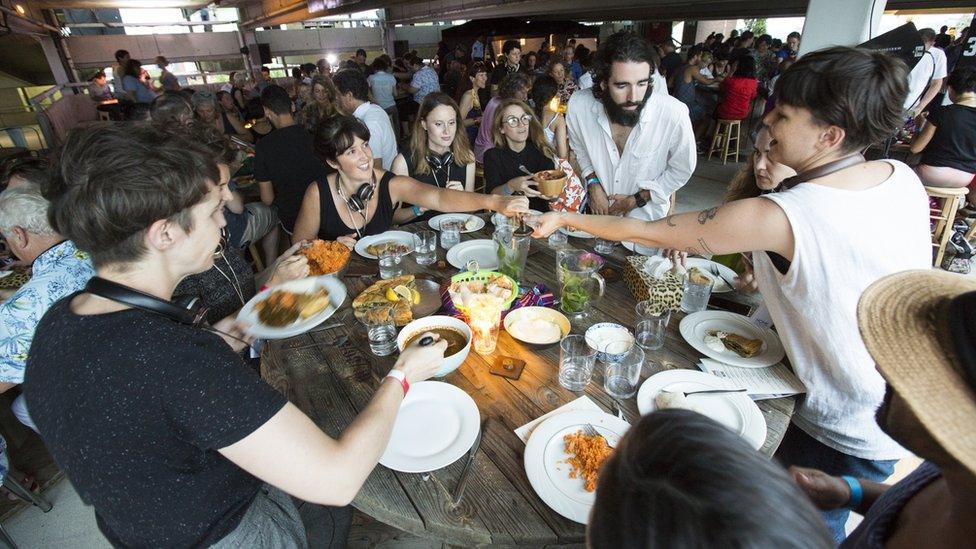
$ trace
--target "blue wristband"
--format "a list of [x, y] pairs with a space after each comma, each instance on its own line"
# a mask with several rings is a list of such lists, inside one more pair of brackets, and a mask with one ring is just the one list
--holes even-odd
[[503, 192], [505, 196], [512, 196], [512, 192], [507, 182], [503, 185]]
[[418, 206], [414, 205], [413, 207], [412, 205], [412, 211], [414, 215], [420, 217], [423, 213]]
[[859, 481], [853, 477], [844, 475], [846, 476], [840, 476], [849, 486], [851, 493], [849, 500], [845, 505], [845, 508], [853, 510], [859, 506], [863, 498], [863, 490]]

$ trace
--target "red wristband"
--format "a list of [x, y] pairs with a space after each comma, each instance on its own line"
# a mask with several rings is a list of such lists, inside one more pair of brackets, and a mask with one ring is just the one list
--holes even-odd
[[259, 293], [264, 291], [270, 287], [266, 284], [265, 284], [261, 286], [258, 291]]
[[410, 385], [406, 378], [405, 374], [399, 370], [392, 370], [384, 377], [393, 379], [399, 382], [403, 390], [404, 396], [409, 392]]

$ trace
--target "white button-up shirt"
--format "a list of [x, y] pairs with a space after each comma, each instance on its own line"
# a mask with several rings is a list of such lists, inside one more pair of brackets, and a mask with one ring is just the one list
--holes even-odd
[[627, 216], [650, 220], [660, 219], [666, 215], [670, 207], [670, 195], [686, 184], [695, 169], [697, 156], [694, 134], [687, 106], [667, 94], [654, 93], [648, 98], [638, 123], [633, 129], [621, 155], [613, 140], [610, 123], [603, 104], [592, 95], [592, 89], [577, 91], [570, 100], [566, 114], [570, 146], [575, 153], [583, 176], [596, 173], [608, 195], [619, 194], [631, 195], [642, 189], [650, 191], [650, 199], [644, 207], [632, 210]]

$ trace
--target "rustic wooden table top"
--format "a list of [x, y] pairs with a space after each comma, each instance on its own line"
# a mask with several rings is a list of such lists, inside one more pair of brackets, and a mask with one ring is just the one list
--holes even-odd
[[[465, 390], [477, 403], [482, 419], [488, 419], [463, 500], [455, 507], [451, 502], [465, 459], [426, 475], [395, 472], [381, 465], [376, 467], [353, 503], [357, 509], [388, 525], [441, 542], [465, 546], [497, 544], [539, 547], [580, 544], [584, 542], [584, 527], [555, 513], [536, 495], [527, 478], [523, 462], [524, 445], [512, 430], [579, 397], [558, 384], [558, 345], [533, 350], [501, 331], [495, 356], [519, 357], [527, 362], [518, 381], [489, 374], [490, 357], [483, 357], [472, 351], [460, 368], [441, 380]], [[268, 343], [262, 359], [262, 375], [330, 435], [336, 437], [369, 402], [382, 377], [392, 366], [396, 357], [376, 357], [370, 353], [364, 327], [355, 319], [348, 303], [377, 277], [346, 276], [347, 302], [335, 315], [314, 331], [292, 338]], [[701, 355], [685, 342], [677, 330], [683, 313], [672, 314], [664, 348], [649, 352], [641, 379], [666, 369], [694, 369]], [[632, 328], [635, 322], [634, 299], [622, 280], [607, 284], [606, 296], [597, 305], [589, 322], [613, 321]], [[769, 428], [762, 452], [771, 456], [780, 443], [793, 413], [794, 397], [758, 402]], [[522, 284], [544, 283], [555, 290], [555, 252], [545, 241], [534, 240]], [[610, 412], [614, 401], [603, 390], [600, 364], [584, 394]], [[451, 266], [442, 271], [417, 265], [411, 257], [405, 261], [408, 272], [446, 278], [458, 272]], [[376, 263], [353, 254], [347, 274], [376, 268]], [[634, 397], [621, 402], [621, 410], [630, 423], [640, 417]], [[625, 253], [618, 245], [608, 262], [622, 273]], [[489, 221], [483, 230], [462, 236], [462, 241], [491, 237], [492, 226]], [[591, 250], [593, 241], [569, 238], [569, 246]], [[404, 230], [427, 228], [416, 224]], [[444, 250], [438, 249], [439, 260], [444, 258]]]

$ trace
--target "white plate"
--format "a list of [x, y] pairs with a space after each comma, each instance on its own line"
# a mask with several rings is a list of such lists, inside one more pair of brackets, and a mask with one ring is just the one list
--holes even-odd
[[660, 248], [654, 248], [641, 245], [630, 242], [625, 241], [621, 243], [624, 248], [632, 252], [645, 256], [657, 256], [660, 252]]
[[[767, 432], [766, 422], [760, 409], [745, 393], [728, 394], [694, 395], [687, 397], [696, 407], [698, 412], [722, 424], [745, 439], [749, 444], [758, 450], [764, 444]], [[643, 416], [657, 409], [654, 400], [661, 390], [682, 391], [688, 392], [698, 390], [723, 389], [737, 389], [730, 381], [704, 372], [683, 370], [670, 370], [658, 373], [645, 380], [637, 393], [636, 400], [640, 412]]]
[[527, 476], [534, 490], [545, 503], [562, 516], [579, 523], [586, 524], [595, 499], [595, 492], [585, 492], [583, 479], [579, 477], [574, 479], [568, 478], [571, 467], [566, 461], [571, 456], [565, 452], [563, 436], [582, 430], [586, 423], [591, 424], [612, 446], [616, 446], [630, 426], [626, 421], [598, 410], [574, 410], [557, 414], [544, 421], [532, 431], [524, 451], [524, 459]]
[[[713, 293], [726, 293], [734, 291], [734, 288], [727, 283], [720, 277], [715, 276], [711, 272], [712, 266], [715, 266], [722, 275], [727, 279], [734, 282], [738, 276], [735, 271], [724, 265], [707, 259], [694, 257], [688, 257], [685, 261], [685, 269], [696, 267], [702, 271], [704, 275], [713, 281]], [[655, 278], [662, 278], [664, 274], [672, 269], [673, 265], [669, 258], [661, 257], [657, 262], [653, 269], [649, 274]]]
[[490, 239], [477, 239], [460, 243], [451, 248], [446, 255], [447, 261], [453, 266], [464, 271], [468, 262], [473, 259], [477, 261], [480, 269], [485, 270], [494, 270], [498, 268], [497, 249], [496, 243]]
[[578, 238], [586, 239], [590, 239], [595, 238], [592, 234], [581, 230], [573, 230], [567, 227], [563, 227], [558, 230], [566, 235]]
[[[481, 230], [485, 225], [485, 221], [480, 217], [468, 214], [441, 214], [428, 219], [428, 225], [435, 230], [440, 230], [441, 223], [455, 221], [462, 223], [462, 227], [461, 233], [465, 234]], [[475, 219], [474, 228], [470, 229], [464, 229], [463, 224], [470, 219]]]
[[[249, 325], [248, 333], [258, 338], [267, 339], [281, 339], [295, 336], [307, 332], [327, 319], [342, 305], [348, 293], [345, 286], [337, 277], [329, 276], [312, 277], [290, 281], [267, 289], [257, 294], [242, 308], [237, 317], [239, 321]], [[304, 320], [282, 327], [273, 327], [262, 324], [254, 310], [255, 305], [269, 296], [273, 291], [281, 289], [298, 292], [309, 292], [317, 287], [323, 287], [329, 292], [330, 304], [326, 309]]]
[[480, 429], [479, 411], [474, 401], [466, 392], [451, 384], [433, 381], [424, 381], [412, 385], [408, 394], [401, 403], [389, 443], [379, 460], [380, 464], [397, 471], [412, 473], [429, 472], [446, 466], [466, 455], [473, 445]]
[[406, 245], [408, 249], [407, 255], [414, 250], [413, 234], [408, 232], [392, 230], [394, 231], [387, 231], [378, 235], [366, 236], [358, 240], [355, 246], [355, 251], [363, 257], [370, 259], [377, 259], [377, 256], [367, 253], [367, 247], [374, 244], [389, 241], [394, 241]]
[[[726, 311], [703, 311], [690, 314], [680, 321], [679, 330], [683, 338], [694, 348], [708, 357], [730, 365], [748, 368], [760, 368], [774, 365], [784, 358], [785, 351], [776, 333], [771, 330], [759, 327], [747, 317]], [[733, 332], [752, 339], [763, 339], [763, 345], [759, 354], [751, 358], [743, 358], [731, 350], [715, 351], [704, 343], [705, 334], [713, 331]]]

